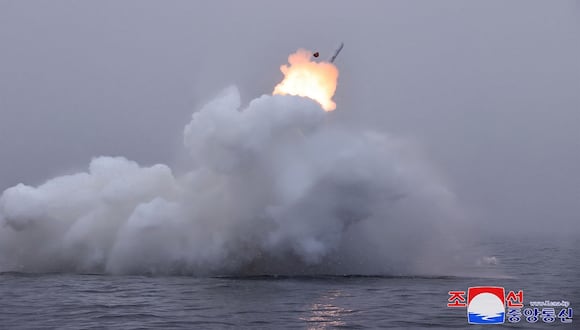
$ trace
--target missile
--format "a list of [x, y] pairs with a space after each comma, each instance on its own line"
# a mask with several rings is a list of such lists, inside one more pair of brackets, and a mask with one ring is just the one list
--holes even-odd
[[334, 54], [330, 59], [329, 62], [332, 63], [333, 63], [338, 55], [341, 51], [344, 45], [345, 44], [341, 42], [340, 46], [337, 49]]

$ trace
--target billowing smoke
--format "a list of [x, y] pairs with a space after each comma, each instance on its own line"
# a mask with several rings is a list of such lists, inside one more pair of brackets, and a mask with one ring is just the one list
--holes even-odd
[[143, 167], [124, 158], [98, 157], [92, 160], [86, 172], [54, 178], [37, 187], [20, 184], [5, 190], [0, 199], [0, 271], [177, 274], [212, 275], [289, 274], [403, 274], [451, 272], [444, 261], [455, 254], [450, 231], [462, 218], [452, 195], [405, 143], [378, 132], [359, 130], [338, 123], [313, 100], [296, 96], [263, 95], [241, 109], [239, 90], [231, 86], [220, 96], [195, 113], [184, 131], [184, 143], [191, 160], [191, 169], [186, 173], [176, 174], [166, 165]]

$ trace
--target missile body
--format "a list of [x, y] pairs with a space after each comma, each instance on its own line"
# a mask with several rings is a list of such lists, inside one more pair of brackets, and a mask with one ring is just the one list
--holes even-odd
[[345, 44], [341, 42], [340, 46], [338, 48], [335, 52], [333, 56], [330, 58], [329, 62], [332, 63], [333, 63], [338, 55], [341, 51], [344, 45]]

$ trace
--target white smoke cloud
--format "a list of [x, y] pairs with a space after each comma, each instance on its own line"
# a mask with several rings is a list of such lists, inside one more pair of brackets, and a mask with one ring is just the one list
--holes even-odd
[[143, 167], [124, 158], [100, 157], [91, 160], [88, 172], [54, 178], [35, 188], [21, 184], [5, 190], [0, 199], [0, 271], [42, 272], [46, 271], [215, 275], [220, 274], [316, 273], [335, 274], [375, 274], [444, 272], [442, 256], [454, 253], [449, 230], [462, 218], [452, 195], [423, 163], [412, 156], [405, 144], [379, 132], [355, 130], [337, 123], [313, 101], [295, 96], [261, 96], [242, 110], [238, 89], [231, 87], [195, 114], [184, 130], [184, 144], [191, 157], [191, 171], [176, 176], [167, 165]]

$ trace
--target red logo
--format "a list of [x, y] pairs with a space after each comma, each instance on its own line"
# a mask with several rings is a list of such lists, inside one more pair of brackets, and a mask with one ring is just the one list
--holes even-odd
[[483, 286], [479, 286], [481, 287], [469, 287], [468, 290], [467, 304], [469, 305], [473, 299], [477, 296], [482, 293], [487, 293], [492, 294], [498, 297], [504, 306], [505, 306], [505, 291], [503, 287]]

